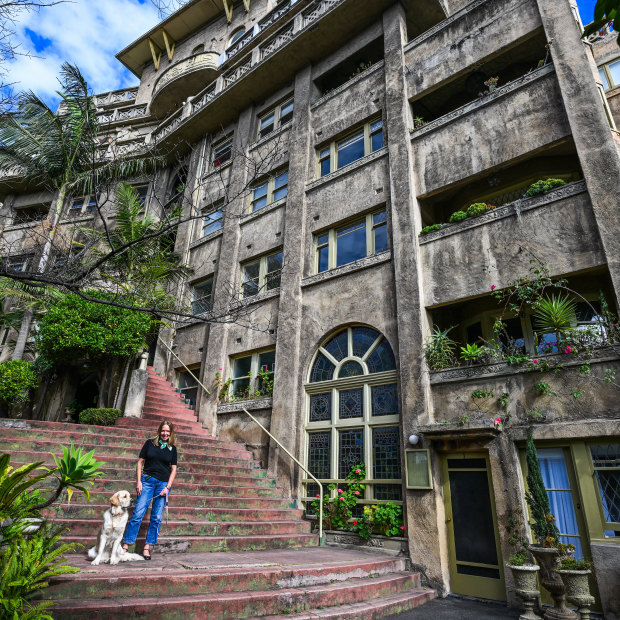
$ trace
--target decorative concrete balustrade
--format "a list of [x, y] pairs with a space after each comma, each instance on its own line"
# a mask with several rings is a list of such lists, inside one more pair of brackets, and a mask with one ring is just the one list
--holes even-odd
[[147, 104], [142, 104], [144, 105], [131, 106], [120, 108], [116, 108], [110, 109], [102, 113], [98, 114], [98, 121], [100, 125], [102, 125], [119, 122], [123, 122], [147, 116]]
[[138, 87], [126, 89], [100, 94], [95, 97], [95, 102], [98, 107], [126, 104], [130, 103], [135, 100], [138, 92]]

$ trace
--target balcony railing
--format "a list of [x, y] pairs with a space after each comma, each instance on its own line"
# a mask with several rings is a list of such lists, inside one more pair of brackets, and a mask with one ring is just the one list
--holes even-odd
[[[316, 0], [308, 11], [297, 15], [293, 23], [282, 29], [269, 38], [255, 51], [242, 60], [239, 64], [225, 73], [217, 80], [208, 85], [204, 90], [200, 92], [181, 110], [177, 111], [163, 122], [153, 133], [154, 141], [159, 142], [170, 134], [183, 123], [210, 102], [235, 84], [247, 74], [257, 65], [293, 40], [318, 20], [337, 6], [343, 3], [347, 0]], [[295, 4], [303, 0], [290, 0], [286, 12], [282, 6], [281, 18]]]
[[138, 92], [138, 87], [128, 89], [113, 91], [95, 96], [95, 102], [98, 107], [123, 104], [129, 103], [135, 100]]
[[147, 104], [142, 105], [111, 109], [99, 114], [98, 115], [98, 120], [100, 125], [126, 121], [148, 116], [147, 115]]
[[174, 80], [191, 72], [201, 70], [208, 69], [217, 70], [219, 62], [219, 54], [211, 51], [205, 51], [192, 56], [176, 63], [163, 72], [156, 82], [153, 91], [154, 98], [162, 88]]

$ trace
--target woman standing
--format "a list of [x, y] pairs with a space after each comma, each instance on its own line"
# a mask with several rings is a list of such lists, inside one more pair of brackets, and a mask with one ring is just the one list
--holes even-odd
[[153, 505], [143, 553], [144, 560], [151, 560], [150, 547], [157, 543], [158, 534], [167, 497], [176, 476], [177, 466], [177, 451], [174, 445], [175, 439], [174, 428], [172, 424], [165, 420], [160, 423], [155, 437], [146, 441], [140, 452], [137, 465], [137, 480], [136, 489], [138, 498], [135, 509], [127, 525], [124, 537], [123, 548], [126, 552], [128, 547], [135, 543], [141, 523], [151, 501]]

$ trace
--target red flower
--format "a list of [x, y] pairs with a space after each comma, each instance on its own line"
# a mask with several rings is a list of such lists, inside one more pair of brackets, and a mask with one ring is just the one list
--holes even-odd
[[403, 525], [404, 526], [400, 526], [400, 528], [401, 530], [405, 530], [405, 526]]
[[343, 490], [341, 489], [337, 489], [337, 491], [339, 494], [343, 493]]
[[361, 469], [356, 469], [355, 472], [357, 474], [361, 473]]
[[341, 496], [340, 498], [339, 496], [339, 500], [341, 501], [344, 501], [345, 498]]
[[357, 525], [358, 523], [357, 519], [356, 521], [355, 519], [353, 522], [353, 525]]
[[491, 285], [491, 291], [494, 291], [496, 287], [496, 285]]
[[320, 495], [318, 494], [317, 493], [316, 498], [320, 498]]
[[360, 493], [359, 491], [355, 491], [354, 493], [356, 496], [361, 494]]

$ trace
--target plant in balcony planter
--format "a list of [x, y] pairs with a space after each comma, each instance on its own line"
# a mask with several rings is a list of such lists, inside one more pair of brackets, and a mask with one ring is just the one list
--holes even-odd
[[451, 215], [449, 219], [449, 223], [457, 223], [462, 221], [466, 219], [468, 217], [467, 216], [466, 212], [460, 210], [455, 212]]
[[539, 180], [532, 184], [525, 193], [523, 197], [532, 197], [532, 196], [544, 194], [555, 188], [563, 186], [567, 184], [563, 179], [552, 178], [544, 180]]
[[571, 557], [575, 550], [574, 545], [563, 545], [567, 548], [560, 562], [560, 567], [555, 569], [555, 572], [560, 575], [566, 591], [566, 599], [577, 606], [582, 620], [587, 620], [591, 617], [589, 607], [594, 604], [595, 600], [590, 593], [589, 582], [589, 578], [591, 574], [591, 563], [585, 560]]
[[487, 207], [486, 203], [474, 203], [469, 206], [465, 212], [468, 219], [469, 218], [477, 217], [483, 214], [487, 211]]
[[419, 234], [421, 235], [425, 235], [431, 232], [436, 230], [440, 230], [442, 228], [442, 224], [432, 224], [434, 225], [429, 225], [424, 227], [420, 232]]
[[484, 84], [487, 88], [489, 94], [493, 92], [497, 89], [499, 78], [499, 76], [494, 76], [496, 77], [491, 77], [485, 81], [484, 80]]
[[561, 339], [563, 334], [574, 325], [577, 323], [575, 302], [567, 295], [557, 294], [542, 298], [536, 303], [533, 314], [536, 329], [542, 332], [554, 332], [556, 340], [555, 344], [560, 348]]
[[482, 363], [487, 359], [488, 353], [485, 348], [478, 345], [474, 343], [475, 344], [468, 344], [464, 347], [461, 347], [460, 357], [464, 360], [470, 364]]
[[448, 334], [453, 328], [442, 330], [436, 325], [430, 339], [424, 346], [424, 354], [429, 369], [434, 370], [439, 370], [451, 367], [456, 365], [456, 355], [455, 357], [456, 342], [450, 338]]
[[413, 118], [414, 128], [413, 126], [414, 130], [418, 129], [422, 127], [428, 123], [421, 117], [417, 116]]

